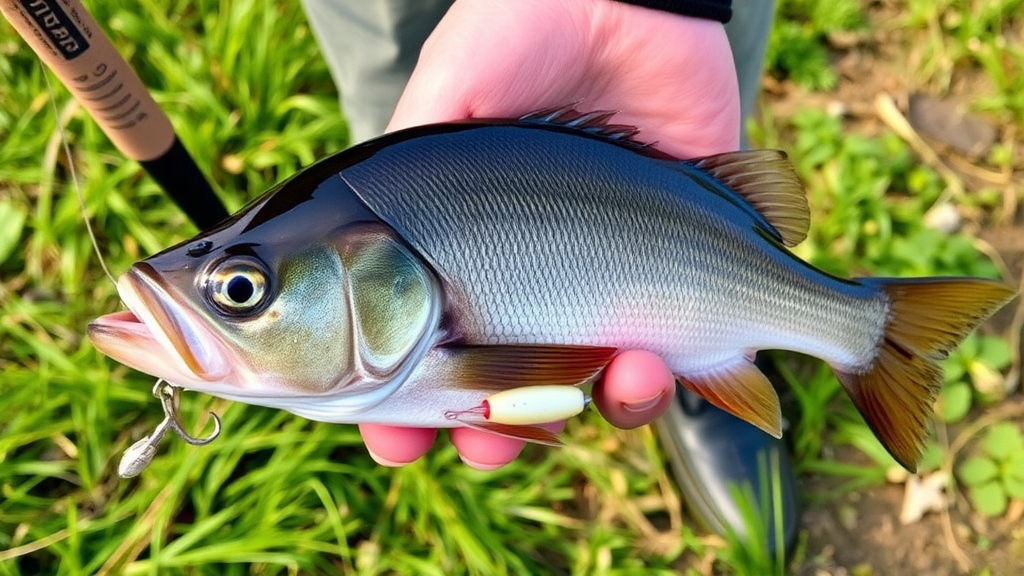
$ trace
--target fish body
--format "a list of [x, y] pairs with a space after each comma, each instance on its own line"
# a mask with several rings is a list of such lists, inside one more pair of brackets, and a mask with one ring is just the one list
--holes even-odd
[[774, 434], [780, 433], [779, 399], [751, 361], [757, 350], [784, 349], [815, 356], [830, 364], [888, 450], [908, 468], [916, 461], [940, 375], [934, 363], [1014, 293], [1001, 283], [972, 279], [840, 279], [813, 268], [786, 250], [806, 235], [808, 214], [800, 185], [783, 154], [772, 151], [739, 152], [683, 162], [632, 142], [629, 129], [603, 123], [608, 116], [561, 111], [513, 121], [471, 121], [416, 128], [385, 136], [327, 158], [286, 181], [213, 230], [135, 265], [118, 280], [119, 291], [130, 311], [99, 318], [88, 331], [96, 346], [115, 359], [184, 387], [325, 421], [442, 427], [467, 425], [529, 440], [550, 441], [541, 428], [482, 420], [477, 407], [499, 390], [540, 385], [574, 386], [596, 378], [618, 350], [647, 349], [660, 355], [685, 387]]
[[656, 351], [677, 374], [700, 374], [762, 349], [794, 349], [849, 368], [870, 363], [882, 332], [887, 304], [879, 290], [822, 273], [788, 253], [741, 200], [701, 171], [672, 159], [638, 157], [637, 151], [600, 140], [529, 125], [504, 125], [451, 131], [380, 149], [366, 160], [338, 170], [342, 180], [437, 271], [459, 304], [452, 307], [457, 335], [474, 344], [581, 344]]

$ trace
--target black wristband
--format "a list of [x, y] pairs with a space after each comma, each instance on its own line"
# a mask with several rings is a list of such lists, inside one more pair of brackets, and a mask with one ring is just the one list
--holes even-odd
[[732, 16], [731, 0], [617, 0], [628, 4], [650, 8], [686, 16], [715, 20], [724, 23], [728, 22]]

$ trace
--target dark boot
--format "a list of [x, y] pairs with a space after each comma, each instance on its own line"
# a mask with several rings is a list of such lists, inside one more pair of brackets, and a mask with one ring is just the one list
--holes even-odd
[[[747, 528], [740, 506], [729, 487], [748, 485], [754, 510], [760, 510], [760, 498], [764, 495], [771, 514], [772, 490], [770, 485], [762, 488], [762, 474], [771, 481], [772, 451], [778, 453], [782, 525], [781, 537], [786, 551], [791, 551], [799, 530], [799, 513], [796, 495], [796, 483], [787, 450], [783, 443], [749, 424], [713, 406], [688, 390], [678, 389], [677, 399], [663, 417], [656, 422], [662, 443], [668, 455], [678, 485], [693, 517], [710, 530], [724, 537], [730, 530], [742, 540], [748, 539]], [[769, 555], [774, 557], [776, 548], [775, 517], [762, 518], [769, 540], [763, 543]]]

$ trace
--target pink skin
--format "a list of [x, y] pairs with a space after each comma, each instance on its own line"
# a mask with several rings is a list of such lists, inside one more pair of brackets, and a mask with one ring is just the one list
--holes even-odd
[[[739, 147], [739, 95], [729, 45], [721, 23], [679, 16], [608, 0], [458, 0], [429, 38], [387, 130], [392, 131], [411, 126], [476, 117], [516, 117], [532, 111], [579, 102], [579, 110], [620, 110], [612, 122], [640, 127], [640, 138], [675, 156], [687, 158], [734, 150]], [[615, 358], [593, 390], [594, 404], [608, 421], [621, 428], [633, 428], [653, 421], [667, 410], [676, 390], [670, 369], [655, 355], [644, 351], [626, 351]], [[400, 466], [416, 460], [429, 449], [438, 431], [364, 424], [359, 427], [371, 456], [381, 465]], [[486, 471], [507, 464], [519, 454], [524, 443], [466, 428], [451, 429], [450, 436], [464, 463]]]

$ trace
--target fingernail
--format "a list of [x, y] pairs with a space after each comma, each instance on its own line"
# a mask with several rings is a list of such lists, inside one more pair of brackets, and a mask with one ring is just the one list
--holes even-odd
[[408, 462], [395, 462], [384, 458], [380, 456], [367, 447], [367, 451], [373, 460], [380, 465], [388, 467], [401, 467], [410, 463]]
[[630, 403], [622, 403], [622, 407], [627, 411], [637, 413], [647, 411], [657, 406], [662, 400], [665, 395], [665, 391], [663, 390], [651, 398], [645, 399]]
[[460, 454], [460, 459], [467, 465], [475, 469], [482, 471], [489, 471], [497, 469], [505, 465], [504, 463], [496, 464], [483, 464], [472, 460]]

